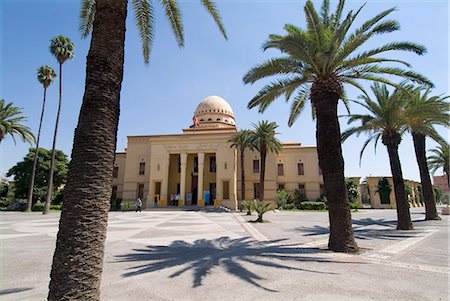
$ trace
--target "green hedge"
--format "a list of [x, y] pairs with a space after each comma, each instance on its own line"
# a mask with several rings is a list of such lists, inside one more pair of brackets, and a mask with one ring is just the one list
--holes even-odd
[[298, 204], [298, 209], [303, 210], [326, 210], [327, 208], [325, 203], [323, 202], [302, 202]]

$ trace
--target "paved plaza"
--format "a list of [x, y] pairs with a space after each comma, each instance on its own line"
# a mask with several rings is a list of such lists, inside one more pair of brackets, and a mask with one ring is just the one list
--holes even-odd
[[[425, 208], [411, 208], [415, 231], [395, 231], [396, 210], [362, 210], [353, 214], [354, 235], [363, 252], [359, 255], [352, 255], [333, 253], [326, 250], [328, 219], [328, 212], [273, 212], [266, 214], [267, 223], [257, 224], [247, 222], [257, 216], [248, 217], [239, 212], [160, 210], [141, 212], [110, 212], [102, 284], [102, 300], [422, 300], [449, 300], [449, 216], [442, 216], [442, 221], [423, 221]], [[59, 216], [56, 212], [45, 216], [38, 213], [22, 213], [0, 212], [0, 242], [1, 264], [0, 300], [45, 300], [46, 296]]]

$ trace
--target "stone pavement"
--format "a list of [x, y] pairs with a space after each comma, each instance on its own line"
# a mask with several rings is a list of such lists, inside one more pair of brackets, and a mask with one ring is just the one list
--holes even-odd
[[[423, 208], [412, 208], [415, 231], [395, 231], [395, 210], [365, 210], [353, 214], [354, 232], [363, 253], [357, 256], [333, 253], [326, 250], [328, 217], [326, 212], [279, 212], [267, 214], [268, 224], [251, 224], [243, 213], [166, 210], [135, 212], [110, 212], [102, 285], [102, 300], [273, 300], [282, 298], [288, 300], [448, 300], [449, 286], [448, 246], [449, 238], [449, 217], [444, 215], [442, 221], [423, 221]], [[0, 213], [0, 300], [42, 300], [46, 298], [59, 214]]]

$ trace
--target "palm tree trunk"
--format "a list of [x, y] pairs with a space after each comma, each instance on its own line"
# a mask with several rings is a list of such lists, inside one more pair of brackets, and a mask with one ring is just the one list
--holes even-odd
[[261, 149], [260, 153], [261, 161], [260, 175], [259, 192], [259, 199], [262, 203], [264, 201], [265, 181], [265, 176], [266, 156], [267, 152], [266, 145], [264, 144], [259, 148]]
[[31, 177], [29, 185], [27, 203], [26, 211], [28, 212], [31, 211], [32, 207], [33, 190], [34, 186], [35, 176], [37, 164], [39, 150], [39, 146], [41, 130], [42, 126], [46, 100], [46, 93], [47, 89], [48, 88], [44, 87], [44, 92], [43, 101], [38, 132], [36, 146], [35, 154], [34, 157], [32, 170]]
[[318, 92], [312, 91], [312, 98], [316, 113], [317, 120], [316, 127], [316, 134], [319, 162], [322, 172], [325, 188], [325, 194], [327, 198], [330, 224], [330, 233], [328, 245], [329, 249], [336, 252], [358, 253], [359, 249], [354, 239], [352, 228], [352, 224], [350, 208], [347, 196], [347, 192], [344, 175], [344, 163], [342, 155], [341, 142], [341, 134], [337, 114], [337, 109], [338, 97], [335, 92], [329, 92], [318, 89]]
[[245, 200], [245, 166], [244, 161], [245, 153], [245, 149], [241, 148], [240, 152], [241, 166], [241, 202]]
[[386, 144], [388, 151], [389, 157], [394, 186], [394, 190], [396, 201], [396, 207], [398, 219], [397, 228], [399, 230], [413, 230], [413, 226], [411, 220], [409, 206], [407, 199], [400, 161], [398, 154], [398, 147], [399, 143], [389, 142]]
[[55, 156], [56, 142], [59, 123], [60, 114], [62, 102], [62, 65], [60, 62], [59, 67], [59, 99], [57, 115], [54, 134], [53, 141], [51, 157], [50, 169], [49, 170], [48, 183], [47, 192], [45, 204], [43, 211], [43, 214], [48, 214], [50, 208], [50, 204], [52, 196], [53, 186], [53, 179], [55, 160]]
[[426, 154], [426, 141], [424, 135], [416, 132], [413, 132], [412, 134], [417, 162], [419, 167], [422, 189], [425, 205], [425, 220], [439, 220], [441, 219], [438, 214], [436, 208], [431, 180], [427, 163]]
[[63, 205], [52, 268], [48, 300], [99, 300], [108, 214], [112, 187], [112, 179], [119, 113], [120, 94], [123, 75], [125, 32], [125, 23], [127, 11], [127, 0], [97, 0], [90, 48], [87, 59], [85, 92], [77, 127], [75, 131], [74, 143], [69, 167], [68, 178], [65, 188]]

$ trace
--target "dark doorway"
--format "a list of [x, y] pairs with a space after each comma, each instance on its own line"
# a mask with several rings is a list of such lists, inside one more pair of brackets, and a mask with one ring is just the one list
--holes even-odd
[[192, 205], [197, 205], [198, 195], [197, 191], [198, 183], [198, 176], [192, 175], [192, 183], [191, 187], [192, 195]]
[[216, 198], [216, 183], [210, 183], [209, 187], [210, 189], [210, 201], [208, 205], [214, 205], [214, 201]]

